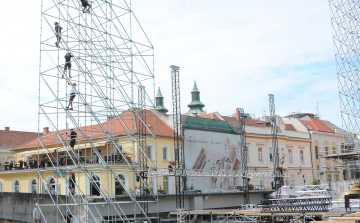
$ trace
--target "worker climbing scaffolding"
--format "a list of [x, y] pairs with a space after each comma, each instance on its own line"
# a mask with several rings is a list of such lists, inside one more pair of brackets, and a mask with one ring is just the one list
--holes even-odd
[[74, 151], [74, 147], [76, 142], [77, 134], [74, 130], [75, 129], [69, 129], [71, 130], [70, 135], [70, 146]]
[[55, 33], [57, 41], [56, 42], [55, 44], [58, 48], [59, 46], [59, 45], [61, 38], [61, 30], [63, 29], [59, 24], [59, 23], [55, 21], [54, 23], [55, 27]]
[[68, 83], [70, 86], [71, 84], [70, 96], [69, 103], [67, 107], [65, 108], [68, 110], [73, 110], [73, 101], [76, 95], [76, 91], [75, 87], [78, 85], [74, 82], [75, 83], [70, 84], [72, 83]]
[[68, 53], [64, 56], [65, 60], [64, 73], [62, 76], [63, 79], [65, 74], [68, 68], [69, 71], [69, 78], [71, 78], [71, 59], [73, 56], [70, 52]]
[[90, 10], [92, 6], [93, 5], [89, 4], [90, 3], [86, 0], [81, 0], [82, 5], [84, 9], [83, 8], [83, 13], [90, 13]]

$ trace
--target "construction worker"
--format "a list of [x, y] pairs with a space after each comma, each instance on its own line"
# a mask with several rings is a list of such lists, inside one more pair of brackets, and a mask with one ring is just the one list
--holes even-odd
[[69, 129], [71, 130], [70, 137], [71, 141], [70, 139], [70, 145], [73, 150], [74, 150], [74, 146], [76, 142], [77, 134], [74, 130], [75, 129]]
[[33, 211], [33, 218], [35, 223], [41, 223], [41, 219], [42, 219], [40, 210], [38, 206], [38, 203], [36, 203], [35, 206], [36, 206]]
[[135, 195], [138, 196], [142, 195], [141, 194], [141, 189], [139, 187], [136, 191]]
[[75, 193], [75, 185], [76, 181], [75, 174], [72, 170], [71, 168], [67, 174], [69, 177], [69, 189], [71, 194], [74, 195]]
[[58, 48], [59, 46], [59, 45], [61, 38], [61, 30], [63, 29], [59, 24], [59, 23], [55, 21], [54, 23], [55, 27], [55, 32], [57, 40], [55, 44]]
[[65, 218], [64, 223], [69, 223], [73, 222], [74, 218], [71, 214], [69, 209], [68, 211], [67, 209], [66, 213], [68, 213], [63, 217]]
[[68, 110], [73, 110], [73, 101], [76, 95], [76, 91], [75, 88], [77, 85], [75, 82], [71, 84], [71, 83], [67, 83], [70, 85], [71, 85], [70, 96], [69, 103], [67, 107], [65, 108]]
[[83, 8], [83, 13], [88, 12], [86, 13], [90, 13], [90, 10], [92, 6], [93, 5], [89, 4], [87, 0], [81, 0], [82, 5], [84, 9]]
[[64, 77], [64, 75], [67, 69], [69, 70], [69, 78], [71, 78], [71, 58], [74, 56], [69, 53], [71, 52], [69, 52], [64, 56], [65, 60], [64, 73], [62, 76], [63, 79]]

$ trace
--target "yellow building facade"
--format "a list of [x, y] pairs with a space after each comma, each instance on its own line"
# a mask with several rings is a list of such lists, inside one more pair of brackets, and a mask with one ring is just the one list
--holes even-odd
[[[135, 193], [136, 187], [140, 188], [140, 181], [134, 172], [133, 168], [140, 171], [139, 156], [141, 152], [137, 141], [132, 140], [125, 134], [115, 128], [120, 134], [114, 138], [121, 152], [112, 146], [111, 147], [106, 138], [97, 137], [92, 140], [92, 145], [81, 137], [78, 137], [73, 152], [68, 144], [63, 145], [57, 142], [56, 134], [50, 132], [44, 135], [40, 141], [36, 140], [14, 149], [15, 155], [15, 163], [21, 167], [7, 171], [0, 171], [0, 178], [1, 191], [6, 192], [35, 193], [55, 193], [61, 195], [69, 194], [70, 177], [66, 174], [71, 172], [75, 173], [76, 189], [75, 193], [90, 196], [95, 196], [104, 195], [114, 197], [117, 195], [126, 195], [126, 190]], [[157, 126], [156, 131], [160, 134], [155, 137], [147, 133], [145, 152], [148, 158], [147, 164], [148, 168], [155, 167], [159, 169], [168, 168], [170, 163], [174, 162], [174, 145], [173, 132], [171, 128], [158, 118], [156, 124], [149, 121], [148, 127], [154, 128]], [[148, 189], [155, 194], [159, 193], [168, 194], [175, 193], [174, 184], [174, 177], [170, 176], [163, 176], [159, 177], [147, 177]], [[65, 138], [70, 130], [63, 130], [62, 134]], [[43, 142], [45, 142], [43, 146], [37, 146]], [[80, 166], [74, 165], [80, 161]], [[111, 171], [107, 171], [106, 166], [108, 166]], [[100, 193], [96, 188], [101, 187]], [[137, 133], [133, 138], [138, 138]], [[119, 178], [123, 183], [118, 182]], [[99, 155], [103, 158], [99, 160]], [[77, 154], [75, 157], [71, 154]], [[106, 161], [106, 165], [102, 163]], [[119, 177], [115, 179], [115, 175]]]

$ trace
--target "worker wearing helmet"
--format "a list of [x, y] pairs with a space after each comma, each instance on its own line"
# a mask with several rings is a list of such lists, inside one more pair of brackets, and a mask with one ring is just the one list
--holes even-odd
[[66, 214], [64, 217], [65, 221], [64, 219], [64, 223], [69, 223], [73, 222], [74, 218], [71, 214], [69, 209], [68, 211], [67, 209]]
[[89, 4], [87, 0], [81, 0], [82, 5], [84, 9], [83, 8], [83, 13], [88, 12], [86, 13], [90, 13], [90, 10], [92, 6], [93, 5]]
[[38, 206], [38, 203], [35, 204], [35, 209], [33, 211], [33, 218], [35, 223], [41, 223], [42, 215], [41, 217], [41, 212]]
[[63, 29], [59, 24], [59, 23], [55, 21], [54, 23], [55, 27], [55, 32], [57, 40], [55, 44], [58, 48], [59, 46], [59, 45], [61, 38], [61, 30]]

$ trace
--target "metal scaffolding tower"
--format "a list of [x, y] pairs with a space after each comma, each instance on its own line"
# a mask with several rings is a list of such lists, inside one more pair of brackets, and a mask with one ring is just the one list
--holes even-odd
[[[108, 1], [92, 1], [86, 8], [76, 0], [42, 0], [41, 9], [40, 58], [39, 75], [39, 106], [38, 129], [49, 124], [52, 131], [48, 134], [39, 137], [38, 156], [38, 174], [44, 193], [48, 193], [57, 209], [58, 219], [64, 219], [66, 209], [73, 213], [77, 208], [76, 222], [135, 221], [139, 212], [145, 221], [151, 222], [148, 216], [148, 202], [158, 202], [152, 193], [148, 194], [147, 178], [143, 172], [149, 167], [156, 169], [156, 166], [146, 154], [146, 139], [155, 138], [155, 134], [146, 124], [146, 118], [151, 118], [145, 111], [154, 107], [152, 100], [145, 91], [145, 86], [152, 86], [154, 96], [154, 62], [153, 47], [132, 9], [130, 0]], [[130, 173], [134, 183], [138, 177], [143, 191], [139, 201], [126, 185], [122, 176]], [[65, 191], [66, 199], [60, 193], [50, 194], [48, 173], [52, 173], [57, 184], [62, 183], [66, 185]], [[126, 216], [121, 204], [127, 203], [134, 206], [134, 218], [130, 219]], [[129, 201], [117, 201], [115, 186], [119, 184]], [[40, 159], [47, 157], [50, 166], [40, 169]], [[124, 161], [122, 165], [115, 164], [115, 154], [119, 154]], [[136, 88], [139, 89], [139, 108], [136, 108]], [[81, 177], [85, 177], [86, 184], [90, 184], [90, 192], [83, 189], [85, 183]], [[126, 154], [119, 142], [129, 145]], [[101, 183], [100, 176], [106, 176], [107, 185]], [[102, 200], [98, 202], [90, 201], [95, 195]], [[71, 56], [68, 62], [64, 57], [68, 52]], [[99, 151], [99, 144], [106, 147]], [[60, 162], [63, 157], [66, 163]], [[98, 205], [104, 205], [100, 210]], [[46, 151], [44, 155], [40, 150]], [[120, 135], [119, 128], [123, 131]], [[43, 215], [45, 222], [47, 217]], [[44, 206], [51, 204], [40, 204]]]
[[247, 175], [248, 175], [248, 164], [247, 166], [248, 158], [248, 151], [246, 145], [246, 140], [245, 121], [244, 110], [245, 109], [241, 108], [237, 110], [239, 119], [240, 131], [240, 139], [242, 166], [242, 179], [243, 183], [244, 199], [244, 204], [250, 204], [249, 191], [249, 179]]
[[[147, 161], [146, 134], [146, 96], [145, 87], [143, 86], [139, 86], [138, 93], [138, 100], [139, 118], [140, 116], [139, 123], [139, 134], [138, 132], [139, 140], [139, 150], [142, 150], [139, 152], [140, 168], [140, 174], [143, 179], [140, 184], [140, 188], [141, 192], [140, 200], [142, 201], [141, 205], [145, 213], [148, 214], [148, 202], [147, 204], [148, 198], [147, 178], [146, 174], [148, 166], [147, 165]], [[143, 215], [144, 218], [147, 215]]]
[[[360, 1], [333, 0], [329, 0], [333, 38], [337, 71], [338, 85], [341, 111], [342, 127], [344, 130], [344, 140], [345, 142], [341, 149], [341, 153], [357, 153], [359, 156], [360, 148], [359, 136], [360, 134], [360, 52], [359, 50], [360, 46], [359, 19], [360, 20]], [[347, 166], [347, 173], [351, 172], [349, 166], [357, 163], [358, 167], [358, 161], [351, 161], [348, 159], [340, 157], [344, 161], [344, 165]], [[354, 178], [354, 176], [348, 175], [349, 179]]]
[[279, 153], [278, 143], [277, 134], [277, 126], [276, 119], [275, 106], [274, 95], [270, 94], [269, 95], [269, 103], [270, 119], [271, 123], [272, 143], [273, 153], [274, 173], [275, 176], [274, 181], [276, 193], [276, 197], [279, 198], [280, 196], [280, 189], [282, 185], [280, 166]]
[[174, 138], [175, 162], [174, 167], [175, 165], [174, 171], [175, 179], [176, 201], [176, 205], [177, 209], [183, 209], [184, 207], [183, 172], [182, 155], [181, 122], [180, 96], [180, 90], [179, 71], [179, 67], [171, 65], [171, 69], [172, 85], [172, 92], [173, 114], [173, 120]]

